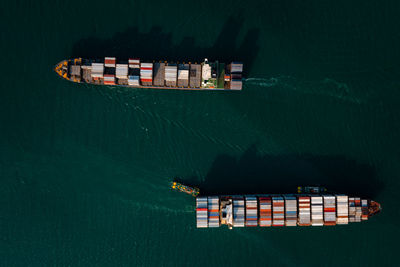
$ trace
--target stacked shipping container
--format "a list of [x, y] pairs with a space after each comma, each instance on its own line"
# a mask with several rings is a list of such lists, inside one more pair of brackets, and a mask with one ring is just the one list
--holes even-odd
[[104, 84], [109, 85], [115, 85], [115, 75], [109, 74], [105, 74], [104, 77]]
[[323, 196], [324, 204], [324, 225], [336, 225], [336, 200], [335, 196]]
[[272, 224], [272, 210], [271, 197], [259, 197], [259, 201], [260, 217], [259, 222], [260, 226], [271, 226]]
[[219, 209], [220, 209], [219, 204], [219, 197], [215, 196], [212, 196], [208, 197], [208, 227], [218, 227], [220, 226]]
[[349, 222], [355, 222], [356, 207], [355, 206], [355, 198], [352, 197], [348, 199], [349, 203], [348, 206], [349, 204]]
[[177, 77], [177, 66], [175, 65], [170, 65], [165, 67], [165, 82], [166, 86], [176, 87]]
[[128, 65], [126, 64], [116, 64], [116, 78], [121, 79], [128, 79]]
[[312, 196], [311, 199], [311, 212], [312, 226], [323, 226], [324, 222], [323, 221], [323, 201], [321, 196]]
[[355, 207], [356, 211], [355, 216], [355, 222], [361, 222], [362, 211], [361, 208], [361, 199], [357, 197], [356, 199], [355, 197]]
[[361, 202], [362, 214], [362, 218], [360, 219], [364, 220], [368, 220], [368, 212], [369, 214], [368, 207], [368, 200], [363, 199]]
[[189, 82], [189, 86], [193, 88], [199, 88], [201, 84], [201, 65], [199, 64], [191, 64], [190, 66], [189, 75], [190, 77]]
[[243, 64], [238, 62], [232, 62], [230, 65], [230, 66], [229, 70], [231, 74], [230, 81], [230, 89], [239, 90], [243, 89], [242, 88], [242, 80]]
[[207, 197], [197, 197], [196, 200], [196, 214], [197, 228], [206, 228], [208, 227], [207, 204]]
[[115, 85], [115, 76], [116, 58], [114, 57], [105, 57], [104, 64], [105, 67], [104, 72], [104, 84], [107, 85]]
[[156, 86], [164, 86], [165, 84], [165, 63], [161, 63], [155, 63], [154, 66], [154, 77], [153, 84]]
[[189, 64], [179, 64], [178, 73], [178, 87], [188, 87], [189, 83]]
[[135, 68], [140, 69], [140, 59], [130, 59], [128, 60], [129, 68]]
[[285, 225], [288, 226], [296, 226], [297, 224], [297, 198], [293, 196], [284, 196], [285, 202]]
[[143, 85], [152, 85], [153, 73], [153, 64], [151, 63], [141, 63], [140, 66], [140, 79]]
[[272, 197], [272, 205], [273, 219], [272, 226], [284, 226], [284, 199], [281, 197], [277, 196], [275, 197], [276, 196]]
[[258, 224], [258, 209], [257, 198], [254, 196], [247, 196], [245, 197], [246, 203], [246, 226], [257, 226]]
[[105, 57], [104, 64], [105, 62], [105, 67], [115, 68], [116, 66], [116, 58], [114, 57]]
[[139, 73], [140, 75], [140, 60], [138, 59], [129, 59], [128, 63], [129, 67], [128, 72], [128, 85], [137, 86], [141, 85], [140, 84], [139, 79], [140, 81]]
[[310, 197], [308, 196], [300, 196], [302, 197], [298, 197], [299, 209], [299, 218], [298, 218], [300, 227], [301, 226], [309, 226], [311, 223], [310, 214], [311, 216], [311, 209], [310, 211], [311, 206], [310, 201]]
[[348, 224], [348, 214], [349, 210], [348, 203], [348, 196], [342, 195], [338, 195], [336, 196], [337, 206], [337, 224]]
[[104, 64], [102, 63], [92, 63], [91, 68], [91, 77], [94, 78], [102, 78], [104, 73]]
[[244, 202], [243, 198], [238, 198], [233, 200], [233, 226], [236, 227], [244, 227], [245, 225], [245, 221]]

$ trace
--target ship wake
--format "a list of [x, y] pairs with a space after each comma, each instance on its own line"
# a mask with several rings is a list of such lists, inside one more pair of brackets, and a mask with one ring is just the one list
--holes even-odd
[[356, 104], [362, 104], [367, 102], [367, 94], [365, 94], [365, 90], [363, 96], [358, 95], [356, 91], [350, 86], [344, 82], [340, 82], [330, 78], [325, 78], [321, 80], [311, 81], [302, 81], [294, 77], [288, 76], [277, 76], [279, 77], [263, 78], [249, 78], [245, 79], [245, 86], [247, 87], [251, 86], [268, 88], [272, 88], [277, 87], [285, 89], [285, 91], [294, 91], [302, 94], [315, 95], [324, 97], [333, 98], [340, 101], [346, 102], [350, 102]]

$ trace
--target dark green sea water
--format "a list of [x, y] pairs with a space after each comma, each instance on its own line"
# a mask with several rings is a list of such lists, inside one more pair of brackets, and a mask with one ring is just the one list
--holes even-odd
[[[393, 266], [398, 264], [400, 210], [399, 205], [400, 171], [400, 48], [400, 1], [327, 1], [323, 0], [215, 1], [18, 1], [2, 1], [0, 12], [1, 28], [0, 160], [0, 266], [7, 266], [374, 266]], [[198, 185], [207, 193], [291, 193], [299, 184], [321, 184], [340, 192], [370, 197], [382, 203], [383, 212], [367, 222], [340, 227], [260, 229], [217, 229], [199, 230], [195, 228], [194, 198], [169, 190], [168, 183], [175, 176], [188, 183]], [[53, 65], [62, 59], [74, 56], [106, 56], [136, 56], [149, 59], [178, 60], [199, 59], [243, 60], [248, 78], [242, 92], [196, 92], [131, 89], [77, 85], [59, 79], [52, 70]]]

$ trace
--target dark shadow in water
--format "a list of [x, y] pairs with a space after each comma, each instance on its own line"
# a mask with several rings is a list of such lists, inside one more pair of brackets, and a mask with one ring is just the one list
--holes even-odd
[[302, 156], [288, 155], [277, 156], [273, 155], [261, 155], [257, 150], [255, 146], [251, 146], [240, 158], [233, 157], [228, 155], [221, 155], [217, 156], [204, 181], [199, 183], [197, 177], [191, 177], [180, 181], [191, 185], [199, 187], [202, 195], [223, 194], [241, 194], [264, 193], [280, 194], [283, 193], [296, 193], [297, 186], [306, 185], [318, 185], [326, 187], [329, 191], [348, 194], [354, 196], [374, 198], [383, 188], [383, 184], [377, 180], [375, 169], [369, 165], [357, 163], [342, 156], [324, 156], [306, 155]]
[[245, 66], [244, 70], [245, 74], [250, 70], [259, 49], [258, 42], [260, 32], [258, 28], [249, 29], [245, 34], [241, 44], [237, 45], [239, 34], [244, 22], [243, 18], [230, 16], [226, 21], [219, 35], [211, 47], [200, 47], [196, 42], [196, 38], [189, 36], [185, 37], [180, 43], [176, 44], [173, 41], [173, 33], [169, 33], [163, 32], [162, 28], [158, 26], [153, 27], [149, 32], [145, 33], [141, 32], [135, 27], [129, 28], [123, 32], [115, 34], [112, 38], [106, 39], [102, 39], [95, 37], [83, 39], [76, 43], [73, 48], [71, 57], [94, 58], [102, 58], [106, 56], [114, 56], [121, 59], [127, 59], [131, 57], [139, 57], [143, 60], [154, 60], [183, 61], [199, 62], [207, 58], [210, 60], [218, 60], [221, 62], [228, 63], [232, 61], [242, 61]]

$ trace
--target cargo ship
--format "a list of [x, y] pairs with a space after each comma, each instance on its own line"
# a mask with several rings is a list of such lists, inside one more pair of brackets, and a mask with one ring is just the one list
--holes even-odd
[[162, 61], [157, 62], [143, 61], [137, 58], [133, 58], [125, 60], [118, 60], [114, 57], [106, 57], [103, 59], [88, 59], [76, 58], [62, 61], [57, 64], [54, 69], [59, 76], [67, 80], [78, 83], [117, 86], [137, 88], [174, 89], [195, 90], [242, 90], [242, 83], [243, 64], [240, 62], [232, 62], [228, 64], [217, 62], [209, 62], [207, 58], [202, 62], [198, 63], [172, 62]]
[[380, 204], [372, 200], [356, 197], [352, 197], [342, 194], [329, 193], [326, 189], [318, 187], [299, 187], [297, 194], [278, 194], [268, 195], [264, 194], [242, 195], [200, 196], [196, 197], [196, 216], [197, 228], [206, 228], [219, 227], [226, 224], [229, 229], [236, 227], [272, 227], [295, 226], [326, 226], [345, 225], [352, 222], [359, 222], [368, 220], [370, 217], [380, 212], [381, 208]]

